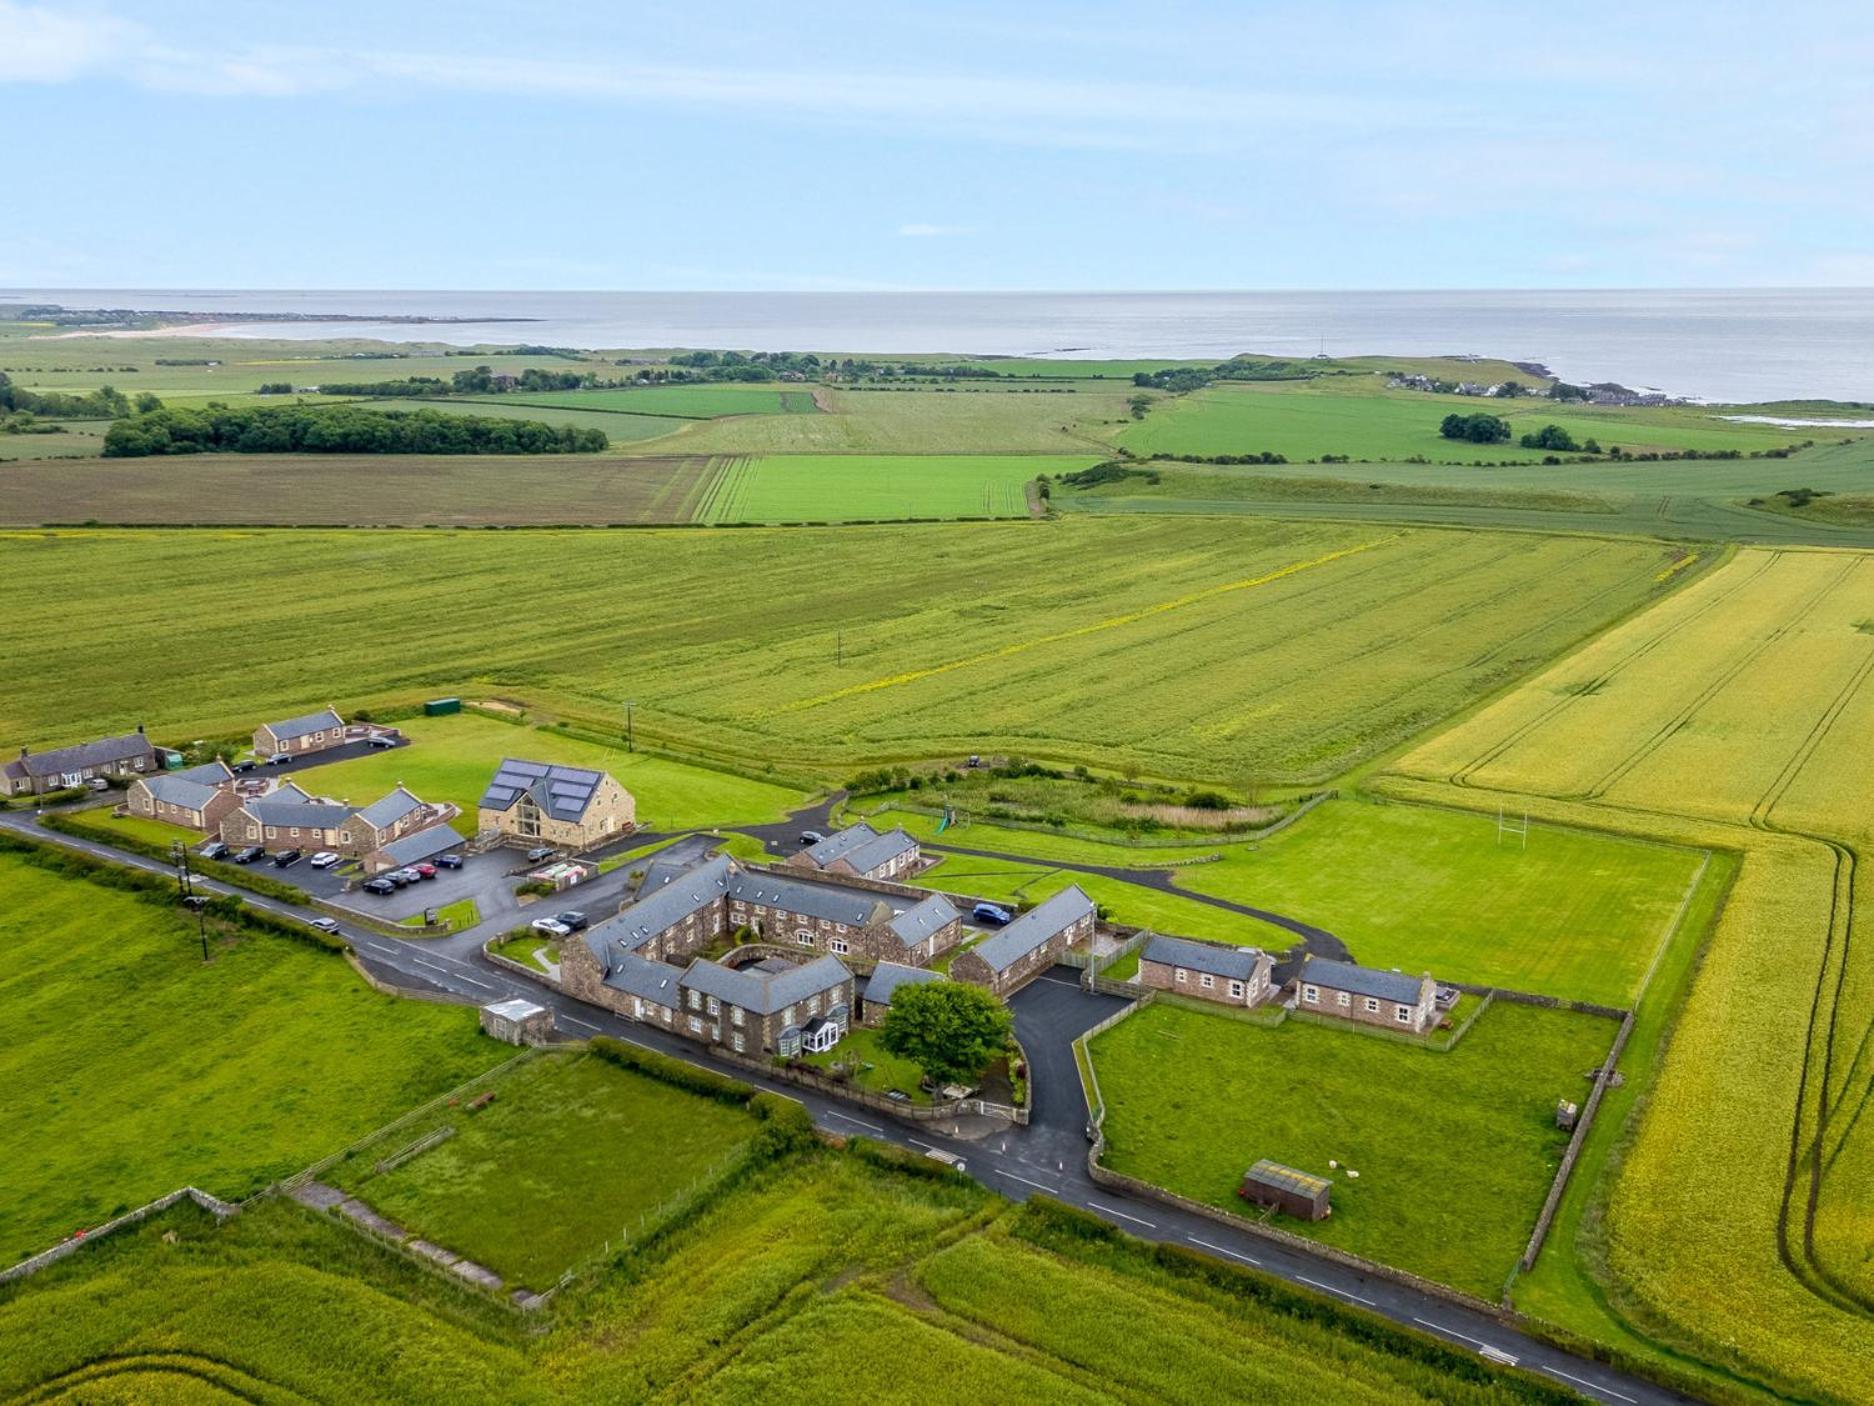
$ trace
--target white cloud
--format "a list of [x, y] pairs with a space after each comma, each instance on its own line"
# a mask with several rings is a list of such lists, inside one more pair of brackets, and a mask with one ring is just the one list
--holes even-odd
[[0, 0], [0, 82], [65, 82], [107, 65], [134, 51], [143, 36], [140, 27], [104, 14], [80, 10], [68, 11]]
[[933, 223], [904, 223], [897, 228], [896, 233], [899, 237], [920, 238], [934, 238], [967, 236], [977, 233], [977, 227], [973, 226], [932, 224]]

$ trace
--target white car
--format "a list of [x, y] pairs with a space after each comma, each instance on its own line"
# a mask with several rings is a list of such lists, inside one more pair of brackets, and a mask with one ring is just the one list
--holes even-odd
[[372, 734], [366, 738], [367, 744], [374, 748], [394, 748], [397, 744], [396, 739], [382, 734]]
[[572, 931], [570, 927], [554, 918], [547, 917], [534, 920], [530, 925], [532, 930], [540, 933], [559, 938], [570, 936]]
[[322, 932], [335, 933], [339, 932], [339, 925], [335, 919], [328, 917], [320, 917], [309, 920], [309, 926]]
[[309, 863], [313, 868], [324, 869], [332, 867], [340, 863], [342, 856], [333, 852], [319, 852], [310, 857]]

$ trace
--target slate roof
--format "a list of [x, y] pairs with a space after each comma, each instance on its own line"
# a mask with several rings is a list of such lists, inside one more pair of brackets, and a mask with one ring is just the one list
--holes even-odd
[[678, 968], [629, 953], [617, 953], [603, 979], [604, 986], [674, 1009], [679, 1005], [678, 987], [683, 974]]
[[1311, 1198], [1332, 1186], [1328, 1179], [1306, 1173], [1266, 1159], [1260, 1159], [1248, 1169], [1244, 1179], [1269, 1187], [1293, 1192]]
[[926, 969], [882, 961], [877, 964], [864, 989], [864, 1000], [869, 1005], [889, 1005], [894, 991], [904, 986], [925, 984], [945, 979], [941, 974]]
[[599, 771], [505, 757], [498, 767], [480, 802], [482, 808], [501, 811], [509, 810], [524, 795], [531, 795], [542, 811], [555, 820], [572, 823], [582, 820], [606, 774]]
[[916, 848], [918, 842], [900, 827], [882, 835], [865, 822], [859, 822], [828, 837], [803, 852], [821, 870], [841, 859], [848, 861], [856, 871], [862, 874], [879, 867], [899, 854]]
[[915, 947], [961, 916], [958, 912], [943, 896], [934, 894], [895, 916], [886, 926], [907, 948]]
[[1215, 944], [1155, 934], [1146, 941], [1141, 954], [1142, 959], [1228, 978], [1247, 981], [1253, 977], [1263, 954], [1256, 948], [1228, 948]]
[[154, 748], [141, 730], [131, 733], [39, 752], [28, 752], [6, 763], [5, 770], [10, 775], [36, 778], [110, 765], [153, 753]]
[[806, 849], [804, 853], [818, 868], [845, 856], [856, 847], [878, 838], [878, 832], [868, 824], [861, 821], [836, 832]]
[[730, 897], [747, 903], [781, 907], [798, 914], [864, 928], [884, 920], [899, 911], [884, 896], [786, 877], [773, 873], [736, 870], [728, 882], [727, 891]]
[[155, 799], [169, 805], [182, 807], [197, 812], [201, 811], [220, 793], [222, 785], [232, 780], [232, 771], [219, 761], [182, 771], [158, 774], [142, 778], [142, 782]]
[[461, 845], [464, 839], [447, 824], [436, 824], [400, 837], [384, 846], [380, 853], [395, 865], [409, 865], [433, 858]]
[[717, 856], [672, 876], [661, 887], [606, 920], [587, 930], [587, 943], [609, 971], [608, 951], [631, 951], [727, 892], [733, 865], [727, 856]]
[[1320, 987], [1388, 1000], [1407, 1005], [1417, 1005], [1429, 976], [1408, 976], [1403, 973], [1310, 956], [1300, 970], [1299, 981]]
[[1021, 916], [969, 950], [981, 958], [996, 972], [1005, 971], [1021, 958], [1038, 949], [1072, 923], [1097, 911], [1094, 903], [1078, 885], [1072, 885]]
[[400, 784], [392, 792], [357, 811], [360, 820], [376, 829], [388, 828], [412, 812], [421, 809], [424, 803]]
[[325, 730], [344, 727], [343, 719], [332, 708], [328, 707], [317, 712], [286, 720], [265, 725], [266, 729], [278, 740], [285, 741]]
[[355, 813], [353, 807], [328, 802], [316, 801], [300, 787], [289, 782], [264, 796], [246, 801], [242, 809], [261, 824], [275, 827], [330, 828], [342, 825]]
[[483, 1009], [512, 1020], [522, 1020], [545, 1012], [545, 1008], [535, 1003], [516, 997], [504, 1001], [488, 1003]]
[[850, 979], [852, 973], [835, 957], [827, 955], [780, 973], [751, 969], [736, 970], [711, 961], [696, 959], [682, 976], [680, 985], [761, 1015], [772, 1014]]

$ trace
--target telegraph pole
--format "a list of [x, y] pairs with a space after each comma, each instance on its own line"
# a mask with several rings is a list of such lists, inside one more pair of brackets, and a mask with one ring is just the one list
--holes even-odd
[[176, 869], [180, 902], [194, 910], [198, 920], [198, 936], [201, 944], [202, 958], [205, 963], [210, 959], [206, 938], [205, 900], [194, 894], [192, 887], [193, 874], [189, 866], [188, 850], [180, 841], [172, 843], [171, 852]]
[[633, 724], [633, 716], [634, 700], [627, 700], [626, 704], [627, 722], [627, 752], [634, 752]]

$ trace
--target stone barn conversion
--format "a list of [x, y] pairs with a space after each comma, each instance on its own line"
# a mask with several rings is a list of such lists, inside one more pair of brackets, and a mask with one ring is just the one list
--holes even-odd
[[1418, 1034], [1435, 1024], [1437, 987], [1430, 975], [1408, 976], [1398, 972], [1310, 956], [1304, 962], [1297, 977], [1296, 1009]]
[[265, 757], [283, 754], [294, 757], [342, 746], [347, 739], [345, 722], [334, 709], [328, 707], [317, 712], [278, 722], [263, 724], [256, 728], [252, 738], [255, 754]]
[[918, 842], [900, 827], [882, 835], [863, 821], [842, 830], [791, 856], [786, 861], [787, 865], [830, 874], [885, 881], [894, 880], [913, 873], [921, 862]]
[[958, 955], [950, 965], [953, 979], [985, 987], [994, 994], [1004, 998], [1052, 966], [1058, 957], [1074, 946], [1089, 941], [1094, 933], [1097, 909], [1092, 899], [1076, 885], [1071, 885], [1028, 912], [1021, 915], [998, 932]]
[[551, 1040], [553, 1033], [552, 1013], [546, 1008], [522, 998], [513, 998], [505, 1001], [484, 1005], [480, 1011], [480, 1023], [482, 1031], [493, 1038], [515, 1045], [539, 1045]]
[[629, 833], [635, 827], [635, 801], [630, 792], [606, 772], [521, 759], [509, 758], [502, 760], [479, 803], [479, 831], [499, 842], [526, 847], [545, 845], [574, 852], [584, 851]]
[[945, 979], [940, 973], [923, 968], [881, 961], [870, 975], [859, 995], [860, 1023], [869, 1026], [881, 1024], [888, 1010], [894, 993], [905, 987], [936, 982]]
[[1138, 982], [1146, 987], [1224, 1004], [1253, 1007], [1272, 995], [1272, 957], [1256, 948], [1233, 948], [1181, 938], [1155, 934], [1147, 940], [1140, 954]]
[[157, 772], [162, 769], [156, 752], [140, 724], [135, 732], [37, 753], [21, 746], [18, 756], [0, 766], [0, 792], [9, 795], [36, 795], [83, 786], [98, 778], [123, 780]]
[[1331, 1183], [1328, 1179], [1302, 1172], [1263, 1158], [1247, 1169], [1237, 1195], [1252, 1204], [1272, 1209], [1301, 1220], [1320, 1221], [1331, 1213], [1330, 1199]]
[[235, 776], [226, 764], [218, 760], [192, 768], [142, 777], [132, 782], [126, 794], [125, 809], [133, 815], [205, 832], [218, 832], [222, 820], [241, 803], [234, 786]]

